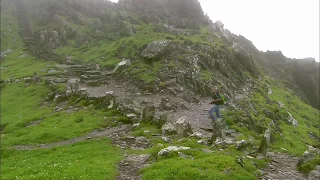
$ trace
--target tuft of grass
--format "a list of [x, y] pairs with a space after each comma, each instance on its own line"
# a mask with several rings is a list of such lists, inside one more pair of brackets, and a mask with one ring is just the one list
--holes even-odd
[[320, 157], [316, 157], [316, 158], [305, 163], [298, 167], [298, 170], [304, 172], [304, 173], [308, 173], [313, 170], [314, 170], [317, 165], [320, 165]]

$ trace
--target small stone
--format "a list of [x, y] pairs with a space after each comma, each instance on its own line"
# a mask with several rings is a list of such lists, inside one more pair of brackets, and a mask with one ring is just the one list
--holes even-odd
[[169, 142], [169, 138], [167, 137], [162, 137], [161, 139], [165, 142]]
[[140, 125], [140, 123], [137, 123], [132, 126], [134, 127], [139, 127]]
[[196, 132], [191, 135], [189, 136], [191, 137], [202, 138], [203, 137], [202, 133]]
[[248, 143], [244, 140], [240, 140], [242, 141], [237, 141], [236, 144], [236, 148], [237, 150], [241, 150], [247, 147], [248, 145]]
[[198, 140], [197, 143], [200, 144], [207, 144], [205, 140]]
[[209, 149], [203, 149], [202, 151], [205, 153], [211, 153], [214, 152]]
[[181, 152], [178, 152], [179, 157], [186, 158], [187, 158], [187, 155]]
[[114, 91], [109, 91], [107, 92], [104, 93], [108, 95], [113, 95]]
[[227, 129], [226, 132], [226, 134], [230, 134], [235, 133], [237, 132], [233, 129]]

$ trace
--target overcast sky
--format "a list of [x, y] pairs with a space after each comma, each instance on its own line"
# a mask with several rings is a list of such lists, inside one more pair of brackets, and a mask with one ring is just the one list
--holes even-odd
[[[253, 43], [258, 49], [263, 51], [270, 50], [281, 50], [285, 56], [292, 58], [299, 58], [314, 57], [319, 62], [319, 11], [319, 0], [199, 0], [205, 13], [207, 13], [213, 21], [221, 20], [224, 24], [226, 29], [228, 29], [233, 33], [242, 35], [253, 42]], [[111, 0], [116, 2], [118, 0]]]

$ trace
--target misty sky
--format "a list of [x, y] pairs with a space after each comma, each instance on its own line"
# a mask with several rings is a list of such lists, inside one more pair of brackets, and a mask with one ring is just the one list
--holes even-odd
[[[314, 57], [318, 62], [319, 60], [319, 0], [199, 0], [205, 13], [207, 13], [214, 22], [220, 20], [225, 24], [225, 28], [236, 34], [240, 34], [251, 40], [258, 49], [263, 51], [270, 50], [281, 50], [285, 56], [292, 58], [299, 58]], [[110, 0], [116, 2], [118, 0]]]

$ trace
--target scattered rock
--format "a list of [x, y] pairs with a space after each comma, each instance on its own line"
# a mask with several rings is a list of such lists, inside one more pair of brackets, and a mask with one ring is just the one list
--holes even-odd
[[289, 123], [293, 125], [294, 128], [295, 126], [295, 129], [298, 125], [297, 119], [296, 121], [295, 119], [292, 115], [291, 113], [287, 112], [289, 116], [288, 117], [288, 121], [287, 119], [288, 123]]
[[176, 146], [169, 146], [169, 147], [162, 149], [158, 154], [159, 156], [163, 156], [168, 155], [170, 152], [175, 151], [188, 150], [191, 148], [189, 147], [184, 147], [178, 146], [180, 147]]
[[203, 134], [198, 132], [196, 132], [191, 135], [189, 136], [191, 137], [195, 137], [200, 139], [203, 138]]
[[237, 156], [235, 160], [237, 164], [238, 164], [242, 167], [244, 167], [244, 162], [243, 161], [244, 157]]
[[23, 58], [28, 57], [28, 54], [23, 54], [18, 57], [19, 58]]
[[217, 137], [215, 143], [217, 145], [230, 145], [234, 144], [234, 139], [230, 138], [231, 137], [226, 137], [225, 140], [221, 140], [223, 139], [221, 137]]
[[117, 64], [113, 71], [111, 72], [114, 73], [121, 67], [128, 66], [132, 65], [131, 64], [131, 63], [130, 59], [124, 59], [124, 60]]
[[299, 166], [297, 167], [301, 166], [306, 163], [310, 161], [311, 161], [317, 157], [319, 157], [320, 153], [320, 150], [317, 148], [311, 147], [313, 146], [308, 146], [308, 150], [305, 151], [303, 155], [299, 160], [297, 165]]
[[203, 152], [208, 154], [214, 152], [209, 149], [204, 149], [202, 150]]
[[169, 138], [167, 137], [162, 137], [162, 140], [165, 142], [169, 142]]
[[12, 49], [8, 49], [3, 52], [1, 52], [1, 58], [8, 56], [6, 55], [12, 52], [14, 50]]
[[266, 138], [267, 144], [268, 146], [270, 144], [271, 134], [270, 128], [269, 130], [268, 128], [265, 132], [264, 137]]
[[308, 180], [319, 180], [320, 178], [320, 165], [317, 165], [314, 170], [310, 171], [309, 175], [308, 176]]
[[208, 144], [206, 140], [198, 140], [197, 143], [200, 144], [207, 145]]
[[186, 136], [187, 135], [192, 134], [192, 130], [191, 125], [186, 119], [186, 117], [182, 117], [180, 118], [179, 118], [175, 124], [176, 125], [177, 133], [180, 135]]
[[281, 102], [279, 101], [278, 103], [280, 108], [285, 108], [285, 105]]
[[109, 91], [104, 93], [107, 95], [113, 95], [114, 91]]
[[130, 114], [126, 114], [127, 117], [130, 118], [134, 118], [138, 115], [131, 113]]
[[120, 173], [120, 175], [114, 179], [117, 179], [115, 180], [132, 179], [141, 179], [138, 172], [142, 167], [145, 167], [146, 163], [148, 160], [150, 156], [149, 154], [143, 154], [141, 155], [130, 155], [125, 158], [127, 159], [122, 160], [119, 164], [118, 169]]
[[162, 134], [163, 136], [168, 135], [174, 134], [178, 132], [177, 131], [176, 129], [171, 123], [167, 122], [167, 123], [163, 125], [161, 129], [162, 129]]
[[137, 123], [132, 126], [134, 127], [139, 127], [140, 125], [140, 123]]
[[227, 129], [226, 132], [226, 134], [232, 134], [237, 132], [233, 129]]
[[57, 70], [51, 69], [53, 70], [49, 70], [48, 73], [49, 74], [53, 74], [57, 73]]
[[242, 141], [237, 141], [236, 144], [236, 148], [237, 150], [241, 150], [247, 147], [248, 145], [248, 143], [244, 140], [240, 140]]
[[268, 95], [271, 95], [273, 93], [270, 85], [267, 86], [268, 90]]
[[55, 82], [58, 83], [65, 83], [66, 81], [67, 80], [62, 78], [59, 78], [55, 79]]
[[179, 157], [185, 158], [189, 157], [187, 155], [181, 152], [178, 152]]

